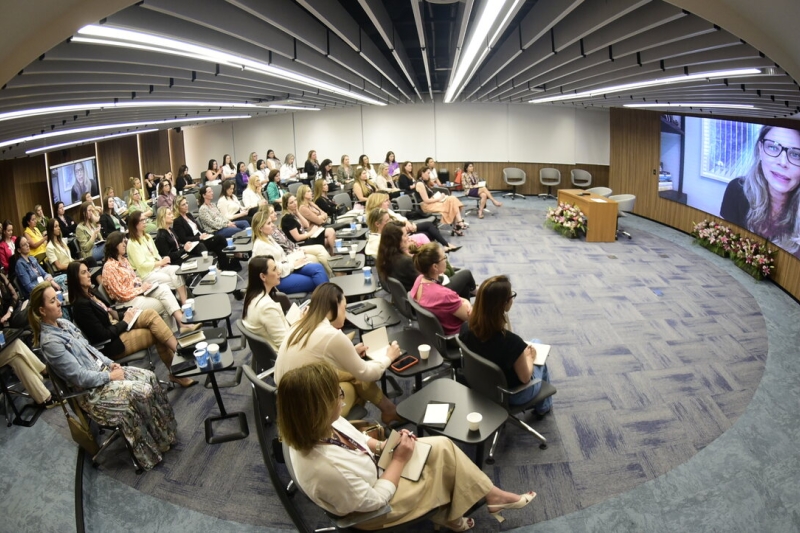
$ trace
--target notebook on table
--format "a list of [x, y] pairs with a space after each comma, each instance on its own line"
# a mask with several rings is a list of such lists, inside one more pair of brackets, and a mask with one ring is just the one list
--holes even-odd
[[430, 401], [427, 406], [420, 425], [427, 426], [436, 429], [444, 430], [455, 408], [455, 404], [451, 402]]

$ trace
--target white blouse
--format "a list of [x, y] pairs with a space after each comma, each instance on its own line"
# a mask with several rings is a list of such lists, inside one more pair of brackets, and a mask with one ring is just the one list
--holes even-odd
[[231, 168], [227, 165], [223, 165], [225, 166], [222, 166], [222, 175], [224, 179], [230, 179], [234, 178], [236, 174], [236, 170]]
[[294, 269], [294, 263], [300, 258], [305, 257], [305, 252], [298, 250], [287, 256], [281, 247], [271, 236], [267, 241], [260, 237], [255, 239], [253, 243], [252, 256], [255, 257], [272, 256], [281, 269], [281, 279], [292, 273]]
[[264, 198], [250, 188], [249, 187], [244, 190], [242, 200], [245, 208], [250, 209], [258, 206]]
[[241, 212], [242, 206], [239, 200], [234, 195], [230, 198], [223, 196], [221, 196], [218, 201], [217, 206], [221, 213], [229, 220], [233, 220], [234, 217]]
[[289, 330], [290, 325], [283, 312], [281, 305], [273, 300], [267, 293], [253, 299], [247, 309], [247, 317], [243, 319], [243, 324], [249, 331], [266, 339], [277, 353]]
[[283, 164], [280, 168], [280, 177], [282, 181], [293, 178], [298, 174], [298, 172], [294, 165], [289, 165]]

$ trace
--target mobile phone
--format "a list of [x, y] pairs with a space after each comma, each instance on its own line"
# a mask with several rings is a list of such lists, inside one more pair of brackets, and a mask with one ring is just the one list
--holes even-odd
[[392, 369], [397, 372], [401, 372], [405, 370], [418, 363], [419, 361], [415, 356], [411, 355], [407, 355], [404, 357], [402, 357], [395, 361], [391, 366]]

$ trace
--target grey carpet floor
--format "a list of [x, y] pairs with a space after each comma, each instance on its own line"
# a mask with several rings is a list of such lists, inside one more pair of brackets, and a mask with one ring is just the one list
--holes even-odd
[[[553, 415], [537, 426], [552, 441], [549, 450], [542, 451], [524, 434], [510, 427], [501, 441], [497, 463], [486, 472], [510, 491], [534, 488], [541, 496], [525, 512], [510, 513], [504, 528], [536, 523], [578, 510], [624, 492], [680, 465], [730, 427], [744, 410], [759, 381], [766, 357], [766, 328], [758, 308], [773, 300], [756, 301], [742, 285], [757, 294], [775, 286], [751, 282], [704, 252], [685, 248], [688, 238], [636, 218], [627, 223], [641, 230], [633, 240], [597, 246], [568, 240], [541, 228], [543, 202], [529, 199], [501, 209], [498, 216], [473, 222], [464, 250], [454, 255], [454, 263], [471, 268], [479, 280], [496, 272], [509, 273], [519, 295], [512, 314], [515, 329], [526, 337], [537, 337], [555, 346], [549, 363], [558, 392]], [[202, 419], [216, 410], [211, 392], [197, 388], [171, 393], [180, 422], [181, 443], [160, 467], [139, 478], [113, 454], [105, 459], [101, 471], [153, 497], [213, 516], [259, 526], [290, 527], [267, 482], [254, 432], [248, 440], [207, 447], [202, 436]], [[227, 408], [250, 411], [248, 391], [244, 385], [223, 392]], [[597, 524], [592, 509], [547, 522], [549, 527]], [[621, 513], [614, 503], [644, 492], [653, 500], [653, 489], [676, 476], [669, 474], [611, 501], [605, 508]], [[639, 516], [652, 520], [649, 506], [624, 511], [624, 519], [637, 526]], [[797, 333], [779, 329], [769, 333], [785, 344]], [[44, 418], [64, 432], [62, 418], [50, 412]], [[658, 505], [677, 498], [664, 489]], [[710, 446], [731, 447], [727, 435]], [[497, 527], [479, 517], [480, 530]], [[719, 455], [706, 453], [702, 461], [718, 461]], [[779, 291], [772, 299], [786, 299]], [[698, 490], [708, 480], [699, 479]]]

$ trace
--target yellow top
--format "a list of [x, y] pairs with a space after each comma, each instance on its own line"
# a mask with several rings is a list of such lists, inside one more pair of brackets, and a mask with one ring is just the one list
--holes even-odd
[[[43, 235], [37, 227], [31, 228], [29, 227], [25, 229], [24, 233], [30, 242], [29, 243], [37, 242], [43, 239]], [[36, 256], [46, 253], [47, 242], [46, 240], [36, 248], [31, 247], [30, 251], [30, 255], [35, 257]]]

